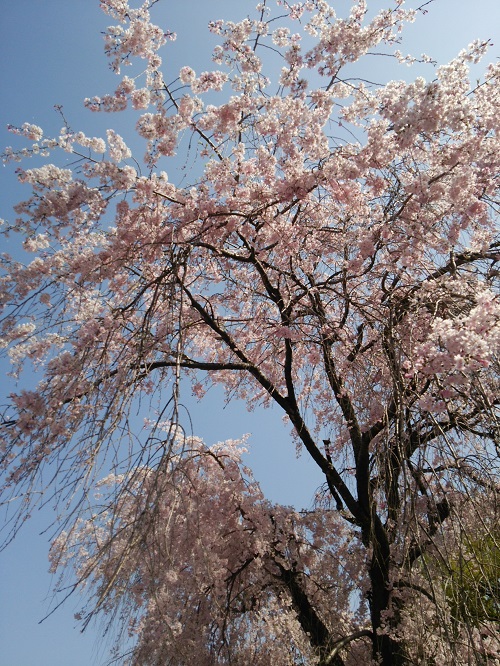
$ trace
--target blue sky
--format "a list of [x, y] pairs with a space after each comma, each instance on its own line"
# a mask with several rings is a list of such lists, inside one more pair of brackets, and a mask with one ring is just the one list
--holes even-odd
[[[62, 122], [54, 110], [54, 104], [61, 104], [73, 128], [99, 135], [109, 126], [121, 131], [128, 117], [91, 114], [82, 107], [83, 98], [111, 91], [119, 80], [108, 71], [103, 52], [101, 31], [111, 22], [100, 12], [97, 0], [18, 0], [11, 2], [3, 0], [0, 23], [0, 37], [2, 105], [0, 109], [0, 142], [2, 146], [14, 144], [14, 138], [4, 130], [8, 123], [21, 124], [25, 121], [41, 125], [49, 133], [58, 131]], [[0, 555], [0, 666], [87, 666], [105, 664], [107, 642], [99, 642], [99, 627], [91, 627], [81, 636], [71, 615], [78, 609], [78, 598], [71, 599], [44, 622], [37, 624], [51, 608], [51, 578], [48, 573], [47, 555], [50, 532], [40, 534], [50, 525], [51, 513], [47, 511], [35, 514], [12, 545]], [[188, 400], [194, 432], [210, 442], [251, 433], [249, 462], [269, 499], [304, 507], [308, 506], [321, 479], [307, 458], [296, 459], [294, 447], [276, 409], [249, 413], [240, 405], [224, 406], [221, 392], [213, 391], [202, 405]], [[475, 38], [500, 40], [500, 3], [496, 0], [434, 0], [427, 15], [408, 28], [403, 49], [417, 55], [424, 51], [444, 63]], [[164, 0], [157, 7], [158, 22], [179, 34], [178, 42], [172, 45], [166, 56], [173, 59], [173, 72], [186, 63], [198, 70], [208, 69], [210, 48], [205, 27], [210, 18], [234, 18], [250, 10], [254, 3], [250, 0], [185, 0], [181, 3]], [[0, 218], [12, 218], [12, 204], [29, 193], [17, 184], [14, 173], [16, 164], [0, 168]], [[398, 76], [415, 77], [420, 71], [403, 69]], [[374, 0], [368, 5], [378, 7], [384, 4], [381, 0]], [[495, 45], [491, 51], [491, 59], [500, 52]], [[10, 390], [4, 382], [0, 394]], [[429, 69], [424, 75], [433, 76]]]

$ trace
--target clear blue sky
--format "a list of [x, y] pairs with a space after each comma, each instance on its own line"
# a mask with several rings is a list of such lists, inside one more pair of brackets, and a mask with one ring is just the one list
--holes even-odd
[[[62, 124], [52, 106], [63, 103], [66, 116], [74, 129], [82, 129], [89, 134], [104, 134], [105, 127], [121, 127], [127, 119], [119, 116], [98, 116], [83, 109], [82, 98], [111, 91], [119, 80], [107, 70], [100, 33], [111, 21], [100, 12], [98, 0], [1, 0], [0, 39], [2, 105], [0, 109], [0, 145], [12, 145], [15, 139], [5, 131], [6, 124], [34, 123], [56, 133]], [[71, 599], [43, 623], [38, 624], [51, 607], [51, 578], [47, 573], [48, 534], [39, 535], [50, 524], [51, 514], [37, 513], [0, 558], [0, 666], [88, 666], [105, 664], [106, 642], [95, 644], [100, 635], [98, 628], [92, 627], [81, 636], [71, 615], [78, 609], [78, 598]], [[231, 405], [225, 409], [220, 393], [214, 392], [204, 404], [188, 403], [194, 432], [211, 442], [252, 432], [249, 462], [269, 499], [302, 507], [308, 506], [321, 479], [307, 458], [296, 459], [294, 448], [276, 410], [258, 411], [249, 414], [241, 405]], [[436, 0], [429, 8], [429, 13], [408, 29], [403, 50], [418, 55], [424, 51], [444, 63], [476, 37], [500, 42], [500, 2], [496, 0]], [[188, 64], [199, 70], [211, 68], [205, 57], [210, 51], [204, 30], [208, 20], [215, 18], [236, 18], [254, 5], [253, 0], [161, 0], [156, 14], [166, 17], [160, 24], [177, 32], [180, 38], [170, 51], [176, 67]], [[28, 193], [15, 182], [15, 164], [0, 169], [0, 218], [12, 218], [12, 205]], [[9, 393], [2, 364], [0, 394]], [[417, 70], [403, 70], [399, 77], [417, 76]], [[383, 0], [369, 0], [369, 6], [382, 6]], [[496, 45], [491, 51], [491, 59], [500, 53]]]

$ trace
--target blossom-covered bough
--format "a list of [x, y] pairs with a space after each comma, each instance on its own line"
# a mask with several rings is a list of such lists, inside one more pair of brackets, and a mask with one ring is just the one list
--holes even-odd
[[[158, 52], [173, 35], [151, 22], [152, 5], [160, 18], [165, 5], [155, 1], [133, 9], [126, 0], [102, 0], [101, 7], [117, 23], [105, 35], [106, 51], [115, 72], [139, 58], [144, 65], [121, 79], [115, 93], [85, 102], [92, 111], [138, 110], [137, 133], [148, 143], [142, 167], [116, 130], [96, 139], [68, 127], [54, 140], [33, 124], [12, 129], [30, 141], [29, 147], [5, 152], [7, 161], [60, 149], [75, 155], [74, 169], [48, 164], [19, 170], [19, 179], [32, 186], [32, 197], [18, 205], [9, 231], [22, 233], [29, 263], [2, 255], [2, 338], [17, 374], [30, 361], [42, 375], [36, 388], [12, 394], [4, 412], [1, 443], [5, 498], [24, 498], [10, 525], [14, 532], [33, 504], [56, 497], [66, 516], [51, 551], [53, 569], [71, 569], [88, 594], [83, 623], [100, 612], [117, 621], [135, 640], [127, 664], [321, 664], [500, 664], [499, 402], [498, 183], [499, 64], [486, 66], [483, 79], [471, 89], [467, 69], [484, 55], [488, 45], [474, 42], [448, 65], [432, 70], [432, 79], [372, 85], [358, 77], [364, 58], [377, 51], [408, 61], [395, 48], [401, 26], [417, 14], [400, 1], [372, 16], [361, 0], [341, 19], [325, 0], [263, 2], [242, 22], [215, 21], [209, 25], [219, 42], [212, 55], [218, 69], [198, 74], [188, 65], [173, 73]], [[268, 502], [241, 461], [243, 442], [206, 445], [183, 429], [180, 405], [181, 380], [187, 376], [200, 400], [211, 383], [221, 383], [232, 397], [253, 405], [277, 404], [291, 427], [292, 439], [316, 462], [326, 481], [314, 511], [302, 512]], [[184, 151], [194, 158], [190, 186], [180, 186], [168, 159]], [[133, 416], [149, 404], [147, 426], [138, 429]]]

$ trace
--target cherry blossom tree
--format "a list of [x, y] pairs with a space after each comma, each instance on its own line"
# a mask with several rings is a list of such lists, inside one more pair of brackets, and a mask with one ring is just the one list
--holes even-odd
[[[137, 135], [147, 144], [144, 159], [133, 159], [129, 141], [110, 128], [102, 139], [65, 127], [54, 139], [32, 123], [10, 128], [29, 143], [5, 151], [6, 162], [64, 151], [75, 159], [71, 169], [47, 162], [18, 170], [19, 179], [31, 187], [32, 195], [16, 207], [17, 218], [6, 230], [21, 235], [29, 262], [2, 255], [2, 339], [17, 377], [32, 363], [40, 376], [36, 388], [12, 393], [3, 414], [1, 444], [5, 498], [23, 498], [10, 526], [13, 534], [40, 497], [55, 496], [66, 513], [50, 552], [53, 570], [72, 571], [87, 596], [80, 618], [84, 625], [101, 612], [136, 640], [126, 664], [384, 664], [500, 664], [499, 609], [499, 326], [498, 261], [499, 64], [486, 66], [482, 80], [471, 86], [468, 68], [483, 57], [489, 44], [475, 41], [449, 64], [432, 69], [432, 80], [370, 82], [362, 77], [364, 63], [375, 53], [409, 65], [413, 59], [398, 52], [400, 30], [423, 9], [405, 9], [401, 0], [374, 15], [358, 0], [342, 18], [326, 0], [262, 2], [241, 22], [215, 20], [208, 27], [218, 41], [212, 56], [216, 68], [197, 74], [188, 64], [175, 72], [168, 64], [168, 44], [176, 35], [153, 22], [163, 5], [155, 0], [133, 8], [127, 0], [101, 0], [102, 9], [114, 23], [105, 34], [105, 52], [120, 81], [114, 93], [85, 100], [93, 112], [135, 111]], [[215, 383], [249, 407], [277, 405], [289, 426], [291, 442], [314, 460], [325, 478], [313, 511], [301, 511], [268, 502], [241, 459], [245, 441], [209, 445], [192, 435], [181, 418], [180, 399], [188, 379], [198, 399]], [[192, 163], [189, 186], [169, 167], [176, 154]], [[132, 415], [150, 404], [144, 428], [135, 428]]]

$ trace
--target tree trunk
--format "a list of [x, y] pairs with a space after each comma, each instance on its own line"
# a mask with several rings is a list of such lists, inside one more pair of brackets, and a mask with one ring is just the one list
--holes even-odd
[[[391, 637], [391, 630], [397, 626], [401, 609], [393, 607], [391, 600], [390, 579], [389, 575], [390, 565], [390, 547], [385, 536], [385, 531], [382, 526], [375, 521], [375, 533], [373, 537], [373, 554], [370, 566], [371, 593], [370, 598], [370, 609], [373, 637], [373, 657], [380, 660], [381, 666], [404, 666], [409, 664], [403, 644]], [[381, 628], [390, 633], [381, 633]]]

